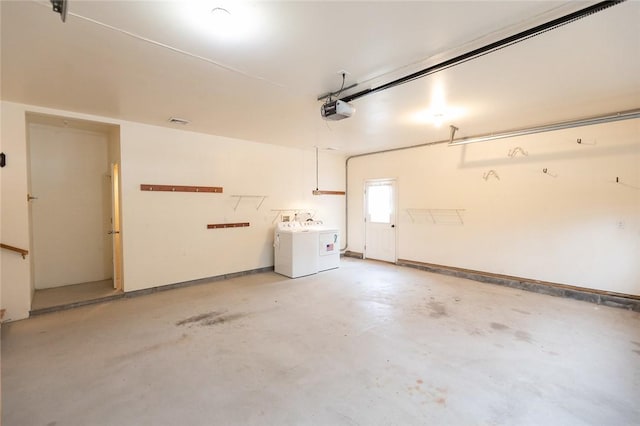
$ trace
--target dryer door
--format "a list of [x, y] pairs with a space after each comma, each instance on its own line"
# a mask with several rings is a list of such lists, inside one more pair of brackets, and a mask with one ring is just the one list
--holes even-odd
[[332, 230], [330, 231], [321, 231], [319, 235], [319, 270], [324, 271], [330, 269], [338, 268], [340, 261], [340, 242], [338, 230]]
[[331, 255], [339, 251], [338, 232], [320, 232], [319, 244], [320, 244], [319, 250], [320, 256]]

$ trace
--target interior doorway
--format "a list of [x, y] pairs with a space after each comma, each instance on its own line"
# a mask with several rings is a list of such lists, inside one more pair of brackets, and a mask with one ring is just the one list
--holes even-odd
[[364, 258], [380, 260], [395, 263], [397, 259], [396, 254], [396, 237], [397, 197], [397, 187], [395, 179], [377, 179], [365, 181], [365, 241]]
[[27, 130], [29, 165], [29, 211], [31, 250], [32, 311], [108, 297], [122, 290], [122, 264], [120, 227], [119, 126], [39, 114], [27, 114]]

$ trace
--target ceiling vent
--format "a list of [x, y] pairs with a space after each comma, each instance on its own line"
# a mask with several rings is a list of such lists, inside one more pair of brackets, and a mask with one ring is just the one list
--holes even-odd
[[173, 124], [187, 125], [190, 124], [190, 121], [185, 119], [175, 117], [171, 117], [168, 121]]

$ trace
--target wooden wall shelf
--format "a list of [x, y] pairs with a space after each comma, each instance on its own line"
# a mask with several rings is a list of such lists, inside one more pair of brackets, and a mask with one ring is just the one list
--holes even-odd
[[223, 187], [193, 186], [171, 185], [141, 184], [139, 188], [143, 191], [157, 191], [180, 192], [193, 192], [216, 193], [223, 193]]
[[245, 227], [249, 227], [251, 223], [247, 222], [243, 222], [239, 223], [229, 223], [213, 224], [209, 224], [207, 225], [207, 229], [215, 229], [232, 228]]
[[339, 191], [319, 190], [313, 190], [312, 193], [314, 195], [344, 195], [347, 193], [344, 191]]

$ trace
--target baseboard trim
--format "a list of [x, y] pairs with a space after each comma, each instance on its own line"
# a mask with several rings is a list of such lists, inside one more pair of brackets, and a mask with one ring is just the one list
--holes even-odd
[[363, 253], [350, 251], [345, 251], [343, 254], [344, 257], [347, 257], [360, 259], [364, 259], [364, 257]]
[[410, 267], [430, 272], [474, 280], [480, 282], [500, 285], [548, 295], [575, 299], [601, 305], [631, 310], [640, 312], [640, 296], [605, 291], [549, 282], [535, 280], [512, 276], [490, 273], [479, 271], [402, 259], [397, 259], [396, 265]]
[[94, 299], [69, 303], [62, 305], [55, 306], [33, 310], [29, 311], [29, 317], [41, 315], [85, 306], [113, 301], [126, 298], [133, 298], [159, 292], [205, 284], [232, 279], [243, 276], [273, 271], [275, 267], [271, 266], [219, 275], [211, 277], [158, 286], [145, 289], [131, 291]]
[[187, 287], [205, 284], [214, 282], [227, 280], [243, 276], [273, 271], [275, 267], [271, 266], [270, 267], [266, 267], [220, 275], [205, 278], [170, 284], [153, 287], [145, 289], [131, 291], [123, 293], [125, 298], [131, 298], [154, 293]]

